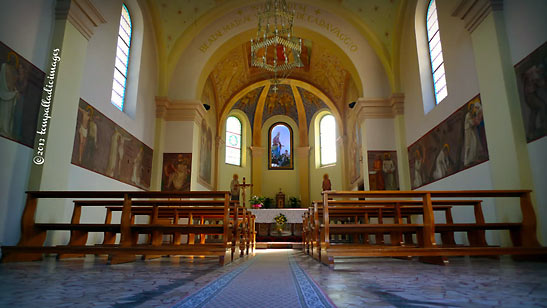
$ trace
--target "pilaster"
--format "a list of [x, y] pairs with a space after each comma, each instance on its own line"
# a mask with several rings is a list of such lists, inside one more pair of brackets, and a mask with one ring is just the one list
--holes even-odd
[[309, 174], [310, 170], [309, 165], [309, 155], [310, 149], [309, 145], [304, 147], [295, 147], [295, 153], [297, 158], [299, 162], [299, 180], [300, 188], [301, 206], [306, 207], [310, 206], [310, 189]]
[[264, 156], [266, 152], [266, 148], [264, 147], [251, 146], [250, 149], [251, 149], [252, 161], [251, 167], [252, 181], [253, 185], [251, 190], [253, 195], [262, 195], [262, 174], [263, 162]]

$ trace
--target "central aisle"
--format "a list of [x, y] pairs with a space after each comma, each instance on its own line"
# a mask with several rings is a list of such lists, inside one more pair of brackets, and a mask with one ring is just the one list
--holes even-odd
[[237, 268], [209, 284], [194, 294], [188, 297], [174, 307], [178, 308], [195, 307], [217, 308], [236, 307], [334, 307], [319, 288], [307, 275], [293, 259], [288, 250], [269, 250], [252, 258]]

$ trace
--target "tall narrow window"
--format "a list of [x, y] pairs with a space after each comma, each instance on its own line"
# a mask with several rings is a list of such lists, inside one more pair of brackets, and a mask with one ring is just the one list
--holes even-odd
[[430, 1], [427, 13], [427, 30], [430, 58], [433, 76], [434, 90], [435, 92], [436, 104], [440, 103], [447, 95], [447, 86], [445, 76], [444, 62], [440, 37], [439, 25], [437, 16], [436, 1], [432, 0]]
[[322, 166], [336, 163], [336, 127], [335, 120], [334, 116], [330, 115], [326, 115], [321, 118], [319, 125], [320, 141], [320, 158]]
[[242, 126], [240, 120], [234, 116], [230, 116], [227, 120], [226, 125], [226, 150], [225, 163], [240, 166], [241, 164], [241, 148]]
[[111, 103], [121, 110], [123, 110], [124, 101], [126, 90], [128, 66], [132, 31], [131, 20], [129, 12], [125, 4], [123, 4], [122, 7], [118, 37], [114, 72], [112, 93], [111, 98]]

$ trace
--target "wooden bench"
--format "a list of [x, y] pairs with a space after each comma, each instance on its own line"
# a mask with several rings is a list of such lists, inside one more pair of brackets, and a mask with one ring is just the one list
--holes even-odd
[[[411, 221], [411, 216], [423, 214], [422, 208], [417, 206], [421, 202], [410, 200], [344, 200], [340, 201], [334, 200], [329, 200], [331, 206], [329, 212], [332, 227], [331, 235], [336, 234], [361, 234], [364, 244], [369, 244], [368, 235], [372, 232], [355, 232], [355, 224], [365, 224], [370, 225], [370, 220], [376, 218], [382, 227], [374, 233], [377, 244], [384, 244], [384, 234], [390, 234], [392, 245], [411, 245], [413, 241], [411, 236], [416, 233]], [[309, 208], [308, 216], [315, 215], [314, 219], [308, 219], [309, 238], [309, 242], [304, 244], [308, 247], [308, 253], [318, 259], [320, 258], [320, 247], [319, 234], [321, 234], [321, 221], [323, 217], [322, 201], [313, 203], [315, 208]], [[453, 223], [451, 211], [452, 206], [447, 204], [470, 205], [480, 204], [481, 200], [434, 200], [433, 211], [439, 211], [444, 213], [445, 220], [449, 223]], [[443, 242], [449, 245], [455, 245], [454, 232], [448, 231], [440, 231]], [[406, 229], [398, 230], [394, 230], [384, 223], [384, 218], [389, 219], [393, 219], [394, 223], [401, 224], [406, 220]], [[333, 224], [333, 220], [341, 217], [349, 217], [353, 218], [353, 224]], [[421, 234], [417, 233], [419, 242]], [[357, 242], [354, 237], [353, 242]]]
[[[498, 255], [506, 254], [513, 255], [539, 256], [543, 257], [547, 256], [547, 248], [541, 247], [536, 237], [536, 217], [531, 203], [529, 190], [512, 190], [510, 191], [364, 191], [360, 192], [352, 191], [342, 192], [328, 191], [323, 193], [323, 216], [320, 225], [318, 209], [314, 211], [314, 219], [317, 226], [314, 231], [317, 241], [317, 253], [312, 255], [320, 259], [322, 263], [334, 267], [334, 257], [345, 256], [382, 257], [405, 257], [418, 256], [422, 262], [441, 264], [447, 264], [447, 256]], [[475, 207], [475, 223], [456, 223], [448, 221], [443, 224], [436, 224], [434, 217], [434, 200], [440, 198], [519, 198], [522, 215], [522, 221], [518, 223], [509, 223], [503, 222], [485, 223], [479, 203]], [[423, 223], [402, 223], [402, 214], [408, 205], [400, 205], [395, 207], [395, 221], [391, 224], [378, 223], [376, 224], [364, 223], [340, 225], [331, 223], [330, 215], [344, 203], [338, 201], [346, 201], [346, 205], [359, 200], [343, 200], [348, 198], [363, 199], [376, 198], [389, 199], [388, 202], [400, 202], [400, 200], [415, 200], [419, 198], [419, 210], [415, 213], [422, 216]], [[330, 234], [353, 234], [363, 233], [409, 233], [416, 234], [418, 238], [418, 243], [410, 245], [393, 243], [389, 245], [347, 244], [334, 244], [330, 242]], [[450, 245], [437, 245], [435, 238], [435, 232], [467, 232], [471, 245], [465, 247]], [[514, 247], [489, 247], [484, 239], [485, 230], [509, 230]], [[451, 206], [465, 205], [452, 200]]]
[[[182, 192], [106, 191], [102, 192], [88, 191], [33, 191], [27, 193], [27, 200], [21, 223], [22, 234], [18, 246], [2, 246], [2, 262], [42, 260], [42, 253], [54, 253], [66, 256], [88, 254], [108, 254], [111, 264], [135, 261], [136, 255], [185, 255], [198, 256], [203, 255], [218, 256], [220, 265], [231, 261], [234, 255], [234, 246], [239, 248], [240, 230], [241, 225], [237, 206], [230, 206], [230, 193], [226, 191], [210, 192]], [[111, 224], [111, 211], [107, 212], [105, 223], [80, 223], [82, 204], [75, 203], [71, 223], [41, 223], [34, 221], [39, 199], [53, 199], [72, 200], [81, 198], [92, 199], [112, 199], [122, 205], [120, 224]], [[164, 223], [152, 220], [147, 224], [135, 224], [132, 212], [136, 208], [149, 206], [152, 201], [157, 205], [152, 206], [153, 216], [159, 219], [160, 205], [163, 201], [173, 202], [172, 198], [178, 198], [177, 207], [194, 208], [204, 206], [216, 207], [222, 224], [197, 225], [190, 224]], [[222, 234], [222, 244], [162, 245], [157, 239], [162, 237], [157, 235], [150, 244], [137, 244], [137, 235], [146, 233], [195, 234]], [[47, 231], [64, 230], [71, 231], [69, 245], [44, 246]], [[86, 245], [88, 232], [105, 232], [105, 243], [98, 245]], [[106, 206], [100, 202], [84, 204], [86, 206]], [[113, 243], [117, 232], [121, 235], [118, 245]]]

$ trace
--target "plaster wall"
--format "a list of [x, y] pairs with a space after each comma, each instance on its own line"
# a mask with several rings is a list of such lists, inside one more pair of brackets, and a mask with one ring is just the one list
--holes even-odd
[[[0, 30], [0, 41], [15, 51], [42, 71], [46, 71], [53, 26], [55, 0], [30, 0], [28, 1], [10, 1], [2, 4], [0, 12], [0, 19], [2, 23]], [[15, 245], [19, 239], [20, 233], [20, 220], [24, 207], [25, 197], [24, 193], [27, 189], [30, 175], [30, 169], [32, 162], [33, 149], [10, 140], [0, 137], [0, 189], [0, 240], [0, 245]]]
[[[525, 1], [511, 0], [506, 0], [504, 3], [504, 15], [512, 65], [514, 66], [540, 46], [547, 41], [547, 20], [545, 17], [547, 13], [547, 2], [540, 0], [529, 0]], [[547, 155], [547, 136], [527, 144], [528, 153], [532, 170], [536, 205], [540, 240], [544, 246], [547, 244], [547, 189], [547, 162], [545, 158]]]

